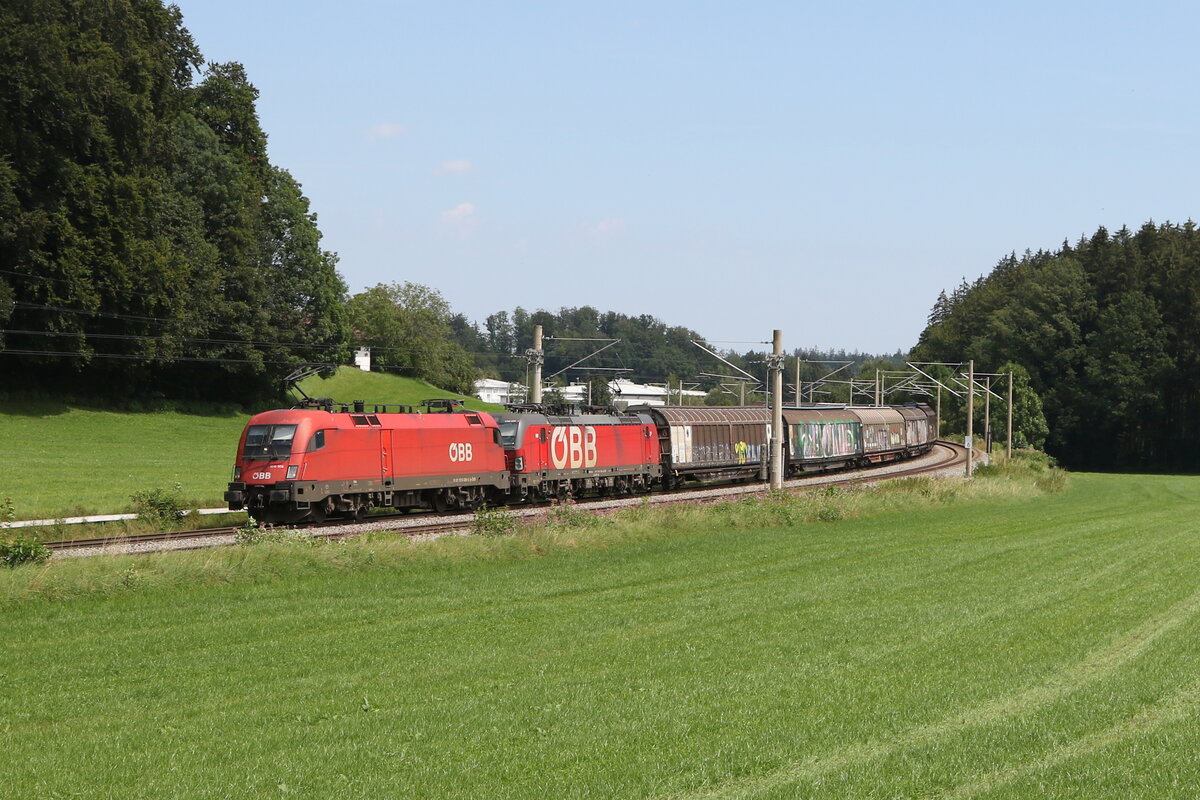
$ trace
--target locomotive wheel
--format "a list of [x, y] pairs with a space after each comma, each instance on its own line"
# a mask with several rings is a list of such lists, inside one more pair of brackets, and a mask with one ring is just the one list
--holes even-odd
[[353, 513], [353, 518], [355, 522], [360, 523], [364, 521], [367, 515], [367, 509], [366, 505], [360, 505]]
[[445, 494], [439, 490], [434, 490], [432, 498], [432, 508], [438, 513], [444, 513], [448, 505]]
[[309, 521], [319, 524], [325, 521], [326, 517], [326, 510], [323, 503], [311, 506], [309, 513]]

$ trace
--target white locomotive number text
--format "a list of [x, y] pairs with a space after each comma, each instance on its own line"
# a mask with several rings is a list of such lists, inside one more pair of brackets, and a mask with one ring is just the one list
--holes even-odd
[[550, 438], [550, 459], [555, 469], [593, 467], [597, 464], [597, 452], [596, 433], [593, 426], [568, 426], [554, 428]]
[[449, 457], [451, 462], [463, 462], [473, 460], [473, 448], [471, 443], [450, 443], [449, 448]]
[[252, 480], [270, 480], [272, 476], [270, 472], [256, 472], [251, 475]]

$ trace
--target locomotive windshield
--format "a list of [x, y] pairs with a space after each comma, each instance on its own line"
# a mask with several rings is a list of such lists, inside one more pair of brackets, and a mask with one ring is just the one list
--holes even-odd
[[499, 427], [501, 439], [500, 443], [502, 447], [516, 447], [516, 439], [519, 422], [515, 420], [510, 421], [499, 421]]
[[243, 455], [246, 460], [284, 458], [290, 455], [297, 425], [253, 425], [248, 428]]

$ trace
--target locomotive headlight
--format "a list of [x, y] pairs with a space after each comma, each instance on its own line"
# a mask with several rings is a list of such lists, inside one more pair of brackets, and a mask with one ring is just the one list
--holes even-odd
[[233, 475], [232, 479], [235, 483], [241, 480], [241, 467], [236, 465], [233, 469]]
[[296, 478], [298, 471], [298, 465], [290, 465], [287, 470], [286, 479], [291, 480]]

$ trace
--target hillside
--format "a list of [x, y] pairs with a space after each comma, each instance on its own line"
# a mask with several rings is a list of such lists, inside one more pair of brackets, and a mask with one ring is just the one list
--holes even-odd
[[307, 379], [300, 384], [301, 389], [311, 397], [330, 397], [336, 402], [350, 402], [360, 400], [370, 404], [387, 404], [418, 405], [425, 399], [447, 398], [464, 400], [464, 406], [474, 410], [503, 412], [503, 407], [483, 402], [475, 398], [443, 390], [420, 380], [383, 373], [368, 373], [352, 367], [341, 367], [333, 377], [326, 379], [316, 376]]
[[[38, 400], [0, 400], [0, 503], [10, 497], [18, 519], [54, 518], [86, 514], [130, 511], [130, 496], [135, 492], [180, 484], [188, 506], [219, 507], [230, 477], [237, 440], [250, 414], [214, 406], [208, 413], [187, 413], [179, 411], [124, 412]], [[302, 385], [311, 396], [332, 397], [339, 401], [363, 400], [369, 403], [417, 404], [426, 398], [461, 397], [413, 379], [346, 368], [329, 380], [313, 378]], [[474, 399], [465, 404], [475, 410], [502, 410]]]

